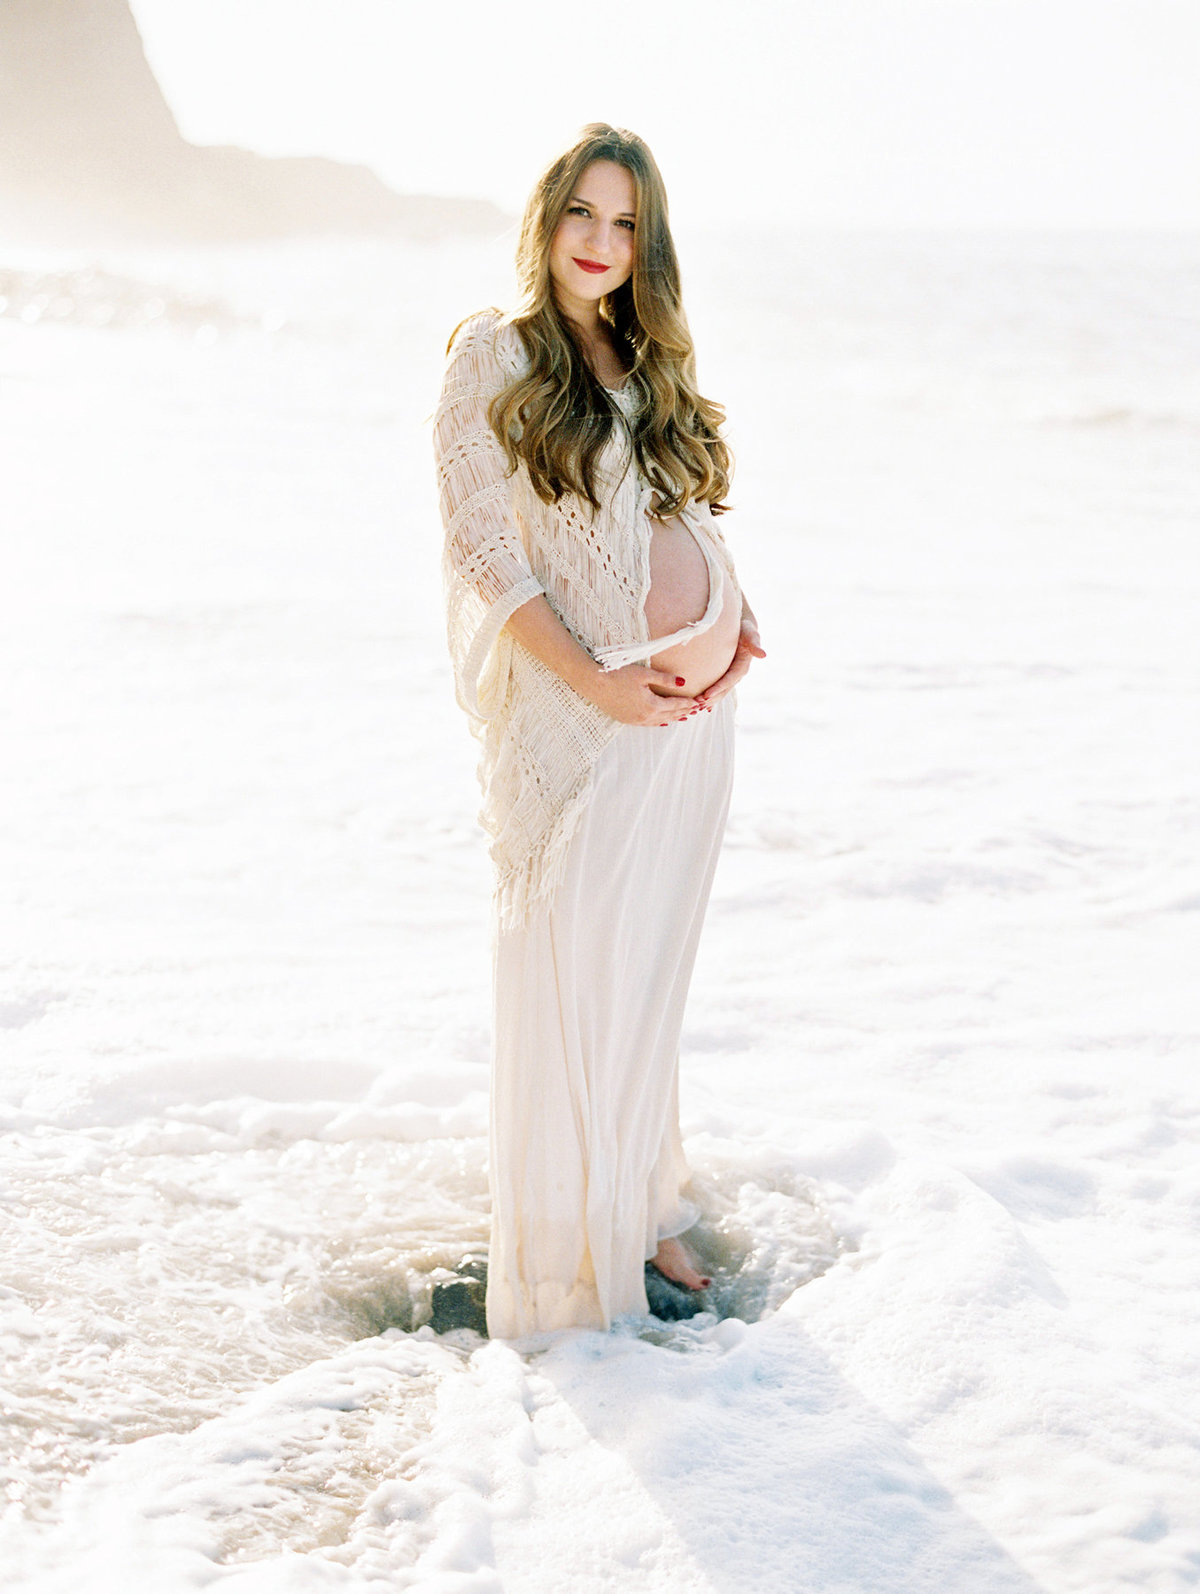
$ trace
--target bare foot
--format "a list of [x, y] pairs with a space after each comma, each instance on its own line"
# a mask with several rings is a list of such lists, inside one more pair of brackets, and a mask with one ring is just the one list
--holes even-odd
[[661, 1241], [652, 1262], [664, 1276], [688, 1289], [697, 1290], [707, 1288], [712, 1282], [711, 1278], [698, 1272], [694, 1265], [690, 1254], [680, 1239], [673, 1237]]

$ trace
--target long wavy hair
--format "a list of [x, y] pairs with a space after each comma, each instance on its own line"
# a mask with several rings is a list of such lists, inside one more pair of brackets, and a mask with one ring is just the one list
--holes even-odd
[[548, 165], [527, 201], [517, 251], [518, 303], [503, 319], [518, 330], [530, 360], [529, 368], [492, 399], [487, 415], [514, 471], [523, 460], [537, 495], [549, 504], [571, 491], [599, 509], [595, 464], [614, 427], [629, 425], [606, 387], [595, 377], [568, 318], [559, 310], [552, 291], [550, 253], [553, 236], [586, 167], [599, 160], [612, 161], [631, 172], [636, 190], [633, 269], [629, 280], [600, 300], [599, 309], [641, 401], [629, 437], [635, 459], [659, 495], [658, 514], [675, 514], [690, 500], [708, 500], [714, 513], [724, 512], [732, 467], [731, 453], [719, 433], [725, 410], [697, 391], [693, 343], [682, 306], [678, 260], [669, 227], [665, 186], [645, 141], [632, 132], [599, 122], [586, 125], [573, 145]]

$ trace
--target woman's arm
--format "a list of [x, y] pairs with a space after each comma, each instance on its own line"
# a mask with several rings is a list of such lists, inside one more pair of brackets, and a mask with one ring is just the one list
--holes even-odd
[[532, 571], [511, 507], [511, 487], [504, 450], [486, 418], [490, 400], [509, 380], [495, 349], [496, 311], [469, 316], [455, 332], [434, 417], [433, 438], [444, 539], [442, 568], [448, 608], [449, 637], [458, 703], [471, 715], [484, 720], [499, 710], [504, 689], [503, 672], [496, 668], [496, 645], [506, 621], [516, 608], [544, 590]]
[[567, 630], [544, 595], [537, 595], [516, 609], [509, 617], [505, 628], [522, 646], [563, 679], [577, 693], [622, 723], [641, 725], [664, 725], [683, 718], [700, 706], [698, 699], [655, 691], [656, 686], [670, 690], [685, 684], [681, 678], [639, 663], [606, 672]]

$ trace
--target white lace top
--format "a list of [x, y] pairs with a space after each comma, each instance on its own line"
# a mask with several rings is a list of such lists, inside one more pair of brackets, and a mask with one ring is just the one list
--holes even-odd
[[[586, 700], [503, 630], [510, 615], [531, 598], [543, 592], [568, 631], [607, 669], [646, 659], [710, 627], [721, 609], [720, 561], [737, 587], [734, 565], [706, 501], [689, 503], [681, 513], [695, 532], [709, 567], [709, 600], [705, 615], [668, 637], [650, 639], [643, 607], [650, 583], [648, 510], [656, 492], [635, 467], [627, 428], [617, 423], [597, 465], [598, 513], [574, 493], [549, 506], [537, 497], [523, 464], [509, 477], [504, 450], [487, 422], [488, 401], [528, 363], [519, 334], [493, 308], [473, 315], [457, 330], [432, 425], [445, 542], [443, 564], [449, 643], [457, 697], [482, 745], [478, 774], [484, 798], [479, 818], [491, 838], [500, 926], [521, 925], [533, 905], [548, 898], [561, 877], [567, 847], [589, 796], [591, 768], [620, 723]], [[621, 415], [630, 415], [634, 391], [628, 384], [612, 394]]]

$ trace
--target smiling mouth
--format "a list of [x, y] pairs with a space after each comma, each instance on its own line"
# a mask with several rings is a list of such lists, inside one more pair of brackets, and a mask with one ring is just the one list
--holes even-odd
[[585, 271], [593, 273], [606, 272], [609, 268], [603, 264], [576, 257], [572, 257], [575, 264]]

